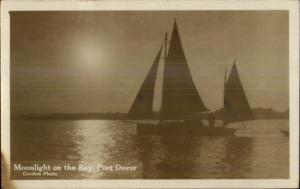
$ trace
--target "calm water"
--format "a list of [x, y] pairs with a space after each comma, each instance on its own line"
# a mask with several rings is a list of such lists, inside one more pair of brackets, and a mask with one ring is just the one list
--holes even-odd
[[[209, 178], [288, 178], [289, 166], [288, 157], [289, 147], [288, 143], [289, 138], [281, 133], [279, 129], [288, 130], [288, 120], [263, 120], [247, 122], [246, 129], [237, 131], [235, 136], [226, 137], [202, 136], [197, 137], [185, 136], [166, 137], [154, 136], [137, 136], [135, 125], [119, 121], [93, 120], [75, 120], [73, 121], [14, 121], [12, 125], [12, 157], [13, 163], [18, 162], [32, 164], [36, 162], [54, 164], [69, 164], [76, 165], [80, 164], [95, 166], [99, 164], [108, 165], [137, 166], [137, 171], [98, 171], [94, 172], [72, 171], [61, 173], [56, 177], [67, 179], [85, 178], [90, 179], [113, 178]], [[243, 128], [241, 124], [236, 124], [231, 126]], [[12, 173], [13, 178], [21, 178], [16, 174]], [[22, 179], [30, 179], [28, 176]]]

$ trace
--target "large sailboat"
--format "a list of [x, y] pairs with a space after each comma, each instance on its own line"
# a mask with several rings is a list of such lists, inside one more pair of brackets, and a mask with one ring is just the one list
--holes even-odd
[[[157, 124], [151, 123], [141, 123], [135, 122], [138, 134], [174, 135], [182, 134], [205, 135], [232, 135], [236, 129], [226, 127], [227, 124], [238, 121], [248, 120], [252, 119], [252, 115], [250, 107], [241, 84], [235, 64], [234, 64], [227, 83], [225, 74], [224, 99], [224, 115], [222, 126], [215, 126], [213, 113], [210, 113], [203, 102], [193, 81], [191, 73], [189, 69], [180, 38], [176, 21], [175, 21], [169, 45], [168, 44], [167, 33], [165, 38], [164, 67], [163, 76], [162, 99], [161, 109], [156, 117], [159, 120]], [[155, 86], [160, 59], [162, 52], [162, 48], [160, 48], [148, 73], [128, 113], [128, 119], [140, 120], [151, 119], [155, 117], [153, 110], [153, 105]], [[205, 126], [202, 122], [202, 119], [208, 119], [210, 124]]]

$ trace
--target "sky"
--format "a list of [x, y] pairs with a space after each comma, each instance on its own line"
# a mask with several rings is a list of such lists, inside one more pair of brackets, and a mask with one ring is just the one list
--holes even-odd
[[[213, 111], [222, 107], [224, 78], [225, 69], [229, 72], [235, 58], [241, 80], [251, 107], [263, 107], [283, 111], [288, 108], [289, 100], [289, 77], [288, 68], [289, 60], [288, 11], [126, 11], [62, 12], [36, 12], [10, 12], [11, 24], [11, 109], [13, 114], [43, 113], [51, 113], [128, 112], [133, 101], [152, 64], [159, 49], [163, 45], [165, 31], [171, 34], [174, 20], [176, 19], [185, 54], [194, 82], [203, 101], [207, 108]], [[154, 104], [154, 110], [159, 110], [161, 101], [161, 82], [163, 67], [162, 60], [159, 69]]]

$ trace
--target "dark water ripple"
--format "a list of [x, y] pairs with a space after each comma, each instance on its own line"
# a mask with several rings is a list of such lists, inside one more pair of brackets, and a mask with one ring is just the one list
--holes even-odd
[[[89, 120], [78, 120], [74, 121], [13, 121], [12, 126], [11, 154], [13, 162], [25, 162], [29, 163], [40, 162], [47, 162], [51, 164], [67, 163], [95, 165], [99, 163], [106, 165], [120, 164], [125, 165], [133, 165], [138, 167], [137, 171], [125, 172], [103, 172], [87, 173], [79, 172], [60, 174], [59, 179], [67, 179], [82, 178], [91, 179], [114, 178], [134, 178], [157, 179], [185, 178], [210, 179], [222, 178], [226, 179], [255, 178], [288, 178], [289, 173], [288, 150], [289, 152], [288, 138], [281, 133], [279, 129], [288, 129], [288, 121], [278, 120], [267, 120], [251, 121], [246, 124], [247, 129], [237, 131], [235, 136], [227, 137], [208, 137], [175, 136], [171, 137], [149, 136], [137, 136], [134, 124], [130, 124], [119, 121]], [[23, 178], [17, 175], [13, 173], [13, 178]]]

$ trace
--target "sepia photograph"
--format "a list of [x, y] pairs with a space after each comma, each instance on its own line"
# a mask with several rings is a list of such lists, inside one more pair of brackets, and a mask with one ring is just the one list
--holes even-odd
[[9, 176], [11, 180], [133, 180], [195, 180], [218, 179], [234, 180], [239, 179], [290, 179], [293, 171], [291, 150], [298, 148], [291, 145], [291, 134], [298, 125], [291, 124], [291, 103], [295, 96], [291, 97], [291, 91], [298, 90], [298, 83], [291, 87], [292, 52], [297, 49], [291, 49], [291, 17], [288, 9], [260, 10], [159, 10], [9, 10], [9, 17], [9, 100]]

